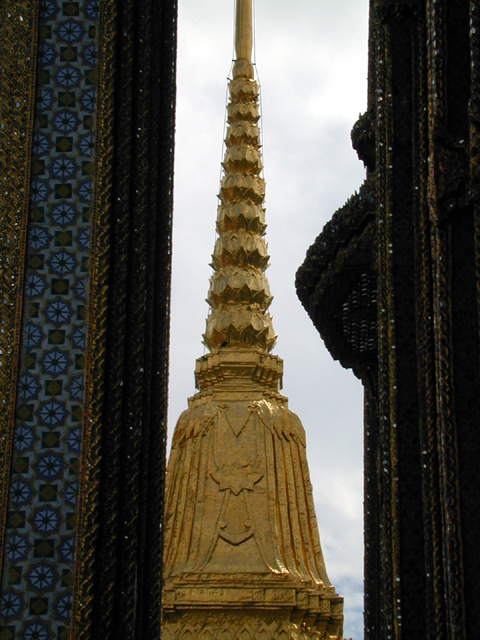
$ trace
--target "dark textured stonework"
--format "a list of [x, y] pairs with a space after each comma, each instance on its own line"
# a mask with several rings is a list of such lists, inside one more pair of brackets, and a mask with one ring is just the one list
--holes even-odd
[[2, 141], [0, 148], [0, 219], [2, 304], [0, 308], [0, 533], [1, 592], [0, 597], [0, 637], [30, 640], [133, 637], [144, 640], [158, 638], [160, 632], [162, 523], [167, 400], [176, 39], [176, 4], [175, 0], [6, 0], [0, 4], [0, 102]]
[[429, 0], [425, 3], [371, 0], [368, 111], [353, 128], [352, 142], [366, 165], [371, 205], [363, 208], [363, 219], [371, 222], [358, 227], [356, 198], [335, 214], [310, 249], [297, 275], [297, 293], [333, 356], [363, 380], [365, 392], [365, 639], [380, 640], [420, 637], [431, 640], [480, 637], [479, 596], [480, 531], [474, 496], [479, 496], [479, 351], [480, 249], [478, 187], [478, 113], [480, 98], [477, 71], [480, 60], [478, 36], [480, 6], [478, 2]]

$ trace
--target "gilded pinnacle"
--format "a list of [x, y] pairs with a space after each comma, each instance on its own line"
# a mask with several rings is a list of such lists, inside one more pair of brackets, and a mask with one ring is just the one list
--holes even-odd
[[235, 43], [236, 58], [244, 60], [251, 61], [252, 44], [253, 40], [252, 15], [252, 0], [237, 0], [236, 5], [236, 20]]
[[236, 18], [236, 44], [237, 58], [229, 85], [228, 124], [224, 159], [217, 220], [218, 237], [212, 258], [213, 274], [207, 299], [211, 308], [204, 337], [205, 342], [209, 349], [254, 347], [269, 352], [276, 341], [271, 318], [267, 311], [272, 299], [267, 278], [264, 273], [268, 265], [267, 245], [263, 237], [266, 229], [264, 211], [265, 182], [261, 174], [263, 167], [261, 154], [258, 105], [259, 85], [253, 78], [253, 66], [250, 60], [252, 37], [252, 11], [251, 0], [238, 0]]

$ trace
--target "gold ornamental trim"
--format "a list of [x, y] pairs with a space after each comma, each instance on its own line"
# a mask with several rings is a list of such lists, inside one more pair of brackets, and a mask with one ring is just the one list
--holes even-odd
[[39, 0], [4, 0], [0, 5], [0, 125], [0, 242], [1, 246], [0, 259], [1, 298], [0, 313], [0, 467], [0, 573], [3, 562], [5, 523], [8, 495], [20, 348], [22, 308], [30, 189], [31, 159], [35, 97], [39, 7]]
[[91, 638], [92, 610], [94, 601], [95, 545], [98, 528], [99, 488], [100, 484], [101, 440], [102, 410], [106, 345], [107, 288], [111, 202], [111, 177], [113, 150], [114, 84], [114, 43], [116, 32], [116, 0], [101, 0], [99, 8], [99, 52], [97, 72], [97, 101], [95, 143], [95, 169], [93, 193], [88, 323], [87, 334], [82, 457], [78, 513], [76, 558], [70, 640], [85, 640]]

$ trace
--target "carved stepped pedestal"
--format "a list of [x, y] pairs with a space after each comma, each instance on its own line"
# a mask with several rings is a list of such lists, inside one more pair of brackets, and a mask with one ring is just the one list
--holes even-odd
[[164, 638], [175, 640], [206, 638], [241, 640], [264, 638], [305, 638], [330, 639], [342, 637], [343, 602], [329, 582], [321, 551], [306, 457], [305, 433], [299, 418], [288, 409], [286, 398], [279, 393], [283, 361], [256, 348], [244, 347], [213, 352], [197, 360], [196, 377], [200, 390], [189, 402], [189, 407], [180, 417], [175, 430], [168, 470], [165, 542]]

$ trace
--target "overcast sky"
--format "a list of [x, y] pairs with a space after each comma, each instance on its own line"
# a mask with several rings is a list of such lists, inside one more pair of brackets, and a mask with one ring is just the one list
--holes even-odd
[[[289, 398], [289, 407], [299, 415], [307, 432], [307, 451], [322, 545], [329, 576], [338, 593], [345, 598], [345, 638], [363, 639], [363, 390], [358, 380], [331, 358], [295, 294], [294, 278], [307, 250], [330, 217], [362, 183], [366, 172], [351, 146], [350, 129], [366, 106], [368, 0], [256, 0], [256, 64], [261, 85], [263, 146], [266, 183], [267, 233], [271, 265], [267, 272], [274, 299], [271, 309], [278, 340], [273, 352], [284, 359], [283, 393]], [[177, 112], [169, 427], [171, 436], [176, 421], [194, 391], [194, 361], [205, 352], [201, 342], [208, 310], [205, 300], [211, 271], [209, 264], [215, 240], [215, 226], [225, 112], [226, 88], [233, 52], [234, 0], [179, 0], [178, 85]]]

